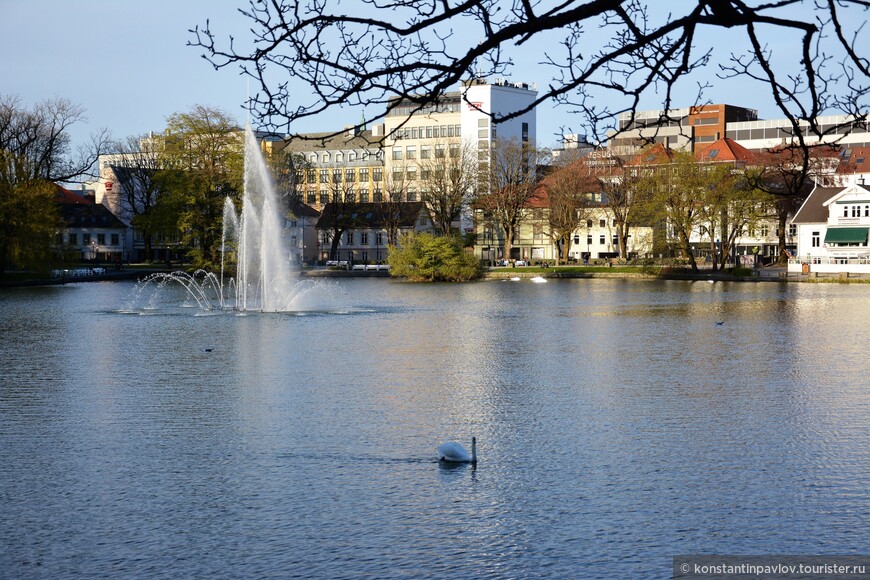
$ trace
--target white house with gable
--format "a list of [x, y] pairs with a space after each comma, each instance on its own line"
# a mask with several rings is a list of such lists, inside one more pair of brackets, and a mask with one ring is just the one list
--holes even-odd
[[867, 242], [870, 229], [870, 187], [856, 182], [843, 187], [816, 187], [795, 215], [793, 222], [797, 227], [798, 245], [796, 258], [789, 262], [789, 272], [818, 273], [839, 273], [870, 274], [870, 247]]

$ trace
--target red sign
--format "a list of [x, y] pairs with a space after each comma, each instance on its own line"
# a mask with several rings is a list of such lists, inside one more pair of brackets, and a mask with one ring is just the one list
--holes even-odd
[[483, 102], [469, 102], [468, 104], [468, 108], [469, 110], [473, 110], [482, 111]]
[[111, 191], [113, 187], [113, 182], [106, 182], [105, 184], [105, 188], [107, 191]]

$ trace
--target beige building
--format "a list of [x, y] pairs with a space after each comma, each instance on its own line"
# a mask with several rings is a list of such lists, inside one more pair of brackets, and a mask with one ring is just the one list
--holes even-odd
[[320, 211], [326, 204], [334, 201], [367, 203], [381, 201], [384, 189], [384, 153], [381, 147], [383, 140], [383, 127], [379, 126], [373, 131], [356, 132], [351, 129], [337, 135], [329, 133], [309, 133], [286, 141], [282, 151], [292, 153], [295, 160], [297, 189], [302, 202]]

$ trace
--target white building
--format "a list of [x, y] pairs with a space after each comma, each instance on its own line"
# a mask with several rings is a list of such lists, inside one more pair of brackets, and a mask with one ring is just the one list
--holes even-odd
[[[446, 93], [437, 103], [421, 107], [417, 104], [401, 101], [395, 104], [384, 120], [385, 179], [394, 186], [401, 182], [403, 201], [418, 202], [427, 186], [424, 174], [435, 161], [436, 167], [439, 159], [448, 159], [463, 155], [471, 155], [476, 159], [488, 159], [488, 152], [496, 140], [514, 140], [519, 143], [536, 144], [536, 113], [534, 108], [515, 118], [495, 124], [492, 119], [531, 106], [538, 94], [535, 85], [497, 80], [491, 83], [482, 78], [463, 82], [459, 90]], [[463, 216], [462, 230], [468, 231], [470, 224], [468, 216]]]
[[816, 187], [795, 215], [793, 222], [797, 227], [797, 258], [789, 261], [789, 272], [805, 273], [853, 273], [870, 274], [870, 248], [868, 244], [868, 231], [870, 227], [870, 187], [854, 183], [847, 186], [834, 188]]

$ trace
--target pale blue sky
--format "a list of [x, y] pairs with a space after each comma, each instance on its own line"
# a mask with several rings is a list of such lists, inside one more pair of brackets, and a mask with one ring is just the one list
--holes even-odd
[[[224, 39], [231, 34], [242, 40], [248, 36], [249, 23], [236, 10], [247, 5], [246, 0], [0, 0], [0, 94], [17, 94], [27, 106], [41, 99], [63, 96], [87, 109], [88, 124], [74, 129], [74, 140], [81, 143], [90, 131], [107, 126], [116, 138], [164, 129], [166, 116], [200, 104], [222, 107], [243, 122], [246, 81], [235, 68], [216, 71], [200, 56], [200, 50], [185, 45], [193, 37], [187, 30], [210, 19], [212, 28]], [[758, 109], [762, 118], [781, 118], [770, 102], [770, 91], [743, 83], [715, 81], [713, 66], [705, 75], [718, 84], [705, 95], [712, 102], [740, 105]], [[553, 146], [559, 127], [572, 124], [568, 111], [544, 104], [538, 111], [538, 139], [543, 145]], [[518, 54], [517, 70], [511, 80], [545, 84], [550, 80], [536, 63], [544, 46], [526, 46]], [[339, 111], [295, 127], [299, 131], [331, 130], [359, 120], [359, 112]], [[771, 44], [787, 58], [796, 58], [789, 39], [773, 38]], [[725, 32], [712, 32], [704, 38], [713, 42], [724, 37]], [[695, 95], [687, 84], [686, 102], [675, 104], [687, 107]], [[687, 5], [683, 2], [668, 2], [668, 6]], [[652, 100], [644, 107], [659, 108]]]

